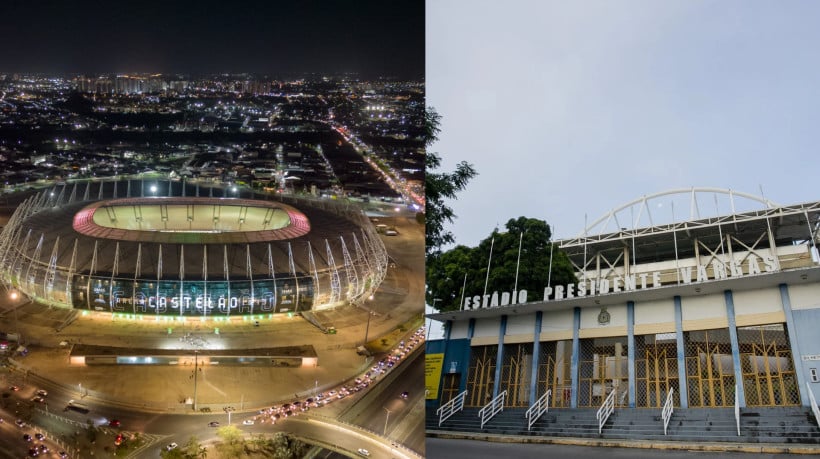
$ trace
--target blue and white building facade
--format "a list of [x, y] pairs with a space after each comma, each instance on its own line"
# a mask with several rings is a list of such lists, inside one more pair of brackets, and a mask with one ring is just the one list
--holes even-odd
[[[428, 340], [428, 407], [435, 407], [466, 391], [465, 406], [481, 407], [505, 390], [507, 407], [528, 407], [550, 390], [550, 408], [598, 407], [614, 391], [617, 406], [633, 408], [661, 408], [671, 388], [675, 407], [716, 407], [743, 406], [809, 406], [809, 390], [820, 398], [820, 268], [816, 246], [820, 224], [820, 201], [782, 206], [761, 198], [728, 190], [703, 188], [663, 192], [633, 201], [603, 216], [576, 238], [555, 241], [575, 265], [577, 283], [545, 287], [543, 292], [526, 292], [527, 302], [494, 306], [502, 302], [466, 302], [459, 311], [427, 314], [431, 320], [444, 325], [444, 339]], [[681, 221], [674, 221], [674, 201], [686, 197], [690, 217]], [[656, 223], [660, 203], [672, 203], [672, 223]], [[714, 207], [715, 216], [701, 217], [700, 207]], [[517, 292], [509, 292], [507, 298], [521, 297]]]

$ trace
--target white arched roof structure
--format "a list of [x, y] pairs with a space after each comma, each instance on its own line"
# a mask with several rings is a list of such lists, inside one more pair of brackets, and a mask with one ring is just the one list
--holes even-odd
[[[585, 224], [585, 230], [577, 237], [582, 237], [593, 234], [601, 234], [628, 229], [633, 230], [640, 227], [646, 227], [686, 220], [692, 220], [746, 211], [780, 207], [779, 205], [761, 196], [729, 189], [705, 187], [673, 189], [641, 197], [615, 208], [589, 224]], [[684, 204], [683, 208], [676, 214], [675, 209], [676, 201], [679, 205]], [[669, 202], [668, 211], [659, 211]], [[653, 206], [656, 210], [653, 216]], [[667, 214], [671, 211], [671, 217]], [[713, 210], [708, 207], [714, 206]], [[721, 201], [723, 206], [721, 211]]]

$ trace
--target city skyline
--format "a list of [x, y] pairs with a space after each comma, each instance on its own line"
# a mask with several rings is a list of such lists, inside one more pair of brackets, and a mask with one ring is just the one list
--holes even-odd
[[98, 8], [91, 2], [65, 4], [61, 2], [10, 3], [0, 6], [0, 54], [4, 56], [0, 72], [61, 74], [178, 73], [194, 74], [251, 73], [283, 77], [310, 74], [326, 75], [353, 74], [366, 78], [422, 79], [424, 74], [424, 3], [417, 1], [393, 2], [366, 2], [350, 9], [340, 2], [301, 2], [297, 4], [277, 4], [258, 2], [238, 8], [223, 2], [174, 2], [170, 4], [150, 1], [141, 3], [139, 8]]

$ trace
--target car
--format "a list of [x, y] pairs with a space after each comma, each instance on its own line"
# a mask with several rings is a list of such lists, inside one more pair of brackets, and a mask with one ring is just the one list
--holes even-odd
[[174, 442], [172, 442], [166, 446], [166, 450], [169, 451], [170, 451], [177, 448], [178, 446], [178, 444]]
[[403, 399], [407, 399], [409, 396], [409, 392], [407, 391], [405, 391], [401, 393], [401, 398]]
[[24, 427], [25, 427], [26, 423], [22, 420], [21, 419], [17, 419], [15, 422], [17, 426], [21, 428]]
[[38, 447], [39, 452], [44, 454], [49, 452], [49, 448], [44, 444], [40, 444]]
[[45, 439], [45, 435], [42, 433], [38, 432], [35, 434], [35, 438], [40, 441], [44, 440]]
[[23, 438], [23, 440], [27, 442], [31, 442], [32, 441], [32, 437], [28, 434], [24, 434], [22, 438]]
[[13, 385], [9, 387], [9, 390], [14, 391], [18, 391], [21, 389], [18, 386], [14, 385]]
[[254, 425], [255, 421], [252, 419], [247, 419], [243, 421], [243, 425]]
[[39, 450], [38, 452], [37, 448], [30, 448], [28, 451], [28, 455], [31, 457], [37, 457], [39, 454]]
[[115, 419], [112, 420], [107, 424], [111, 427], [120, 427], [121, 423], [119, 420]]
[[367, 449], [361, 448], [360, 447], [357, 451], [359, 455], [366, 457], [370, 457], [370, 453]]
[[216, 421], [212, 421], [207, 425], [210, 427], [219, 427], [220, 425], [220, 423]]
[[39, 396], [36, 396], [31, 399], [32, 402], [41, 403], [45, 403], [45, 399], [43, 397]]
[[124, 440], [124, 438], [122, 434], [118, 434], [115, 438], [114, 443], [115, 446], [118, 446], [122, 444]]
[[64, 451], [60, 451], [58, 454], [60, 459], [66, 459], [68, 458], [68, 454]]
[[45, 390], [39, 389], [41, 390], [36, 391], [36, 395], [42, 397], [46, 397], [48, 394], [49, 393]]

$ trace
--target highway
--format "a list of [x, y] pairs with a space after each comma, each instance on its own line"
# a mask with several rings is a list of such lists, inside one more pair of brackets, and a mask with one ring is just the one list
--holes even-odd
[[[6, 421], [0, 424], [0, 444], [5, 452], [0, 457], [24, 457], [31, 445], [22, 439], [23, 433], [47, 432], [47, 443], [52, 452], [38, 457], [58, 457], [56, 451], [73, 447], [77, 457], [87, 457], [88, 449], [87, 427], [89, 422], [100, 429], [94, 451], [113, 449], [113, 440], [118, 432], [140, 432], [147, 443], [134, 457], [157, 457], [168, 443], [185, 444], [192, 435], [205, 445], [218, 440], [215, 429], [207, 425], [211, 420], [227, 426], [228, 416], [223, 412], [196, 415], [147, 413], [100, 404], [91, 398], [83, 398], [80, 388], [76, 391], [34, 383], [35, 377], [6, 372], [2, 374], [3, 394], [0, 416]], [[280, 421], [274, 425], [251, 413], [232, 412], [231, 421], [245, 432], [254, 434], [280, 431], [292, 433], [308, 442], [353, 455], [360, 447], [369, 450], [373, 458], [392, 457], [413, 458], [422, 456], [424, 451], [423, 394], [418, 385], [424, 369], [423, 342], [408, 357], [366, 389], [325, 406]], [[72, 399], [89, 408], [88, 414], [63, 409]], [[44, 387], [48, 390], [47, 403], [31, 402], [36, 391]], [[21, 418], [40, 428], [18, 428], [12, 421]], [[120, 421], [120, 428], [109, 427], [109, 422], [115, 419]], [[244, 419], [255, 419], [255, 425], [241, 425]], [[19, 391], [7, 390], [11, 384], [19, 387]], [[402, 392], [408, 392], [408, 399], [401, 399]], [[52, 440], [61, 441], [62, 445], [55, 444]], [[385, 408], [390, 410], [389, 420]]]

